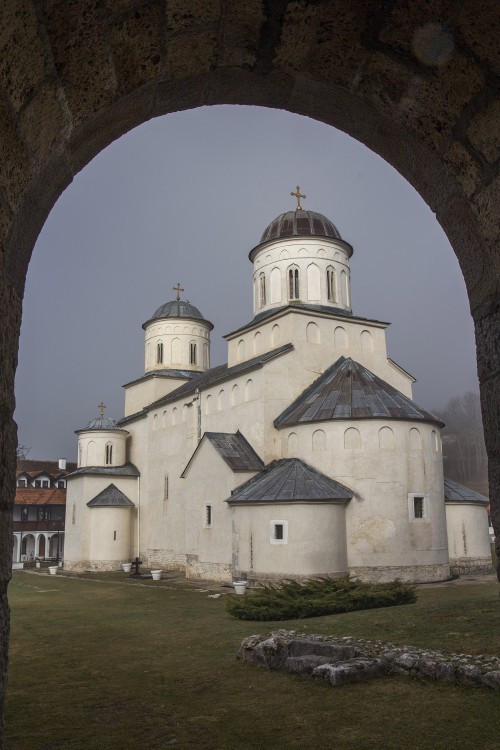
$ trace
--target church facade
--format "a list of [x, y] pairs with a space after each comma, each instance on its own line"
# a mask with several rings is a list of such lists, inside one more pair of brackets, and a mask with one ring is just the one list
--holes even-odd
[[210, 334], [213, 326], [194, 305], [181, 299], [177, 284], [177, 298], [161, 305], [145, 324], [145, 364], [143, 376], [125, 385], [125, 414], [117, 423], [102, 413], [78, 433], [78, 469], [68, 476], [65, 567], [71, 569], [110, 569], [137, 555], [150, 567], [185, 570], [187, 576], [227, 581], [243, 577], [256, 581], [352, 573], [368, 580], [434, 581], [448, 578], [451, 572], [491, 569], [486, 499], [453, 485], [449, 512], [445, 497], [440, 429], [443, 423], [412, 400], [413, 377], [387, 356], [384, 322], [357, 317], [352, 311], [349, 261], [353, 250], [326, 216], [300, 208], [300, 190], [297, 209], [280, 215], [266, 228], [258, 245], [251, 250], [254, 315], [248, 324], [226, 335], [228, 363], [210, 368]]

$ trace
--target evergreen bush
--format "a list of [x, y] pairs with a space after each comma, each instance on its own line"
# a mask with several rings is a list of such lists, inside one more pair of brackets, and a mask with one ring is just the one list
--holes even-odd
[[302, 582], [286, 581], [279, 584], [271, 584], [250, 592], [245, 596], [231, 596], [226, 599], [226, 610], [234, 617], [244, 620], [258, 620], [262, 621], [299, 619], [348, 612], [365, 609], [392, 606], [416, 602], [415, 588], [398, 580], [389, 583], [371, 584], [347, 577], [337, 579], [323, 577]]

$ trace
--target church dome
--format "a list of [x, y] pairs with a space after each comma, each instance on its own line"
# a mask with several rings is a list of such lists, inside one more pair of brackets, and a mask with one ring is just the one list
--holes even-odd
[[110, 417], [102, 415], [97, 417], [90, 420], [84, 430], [97, 430], [116, 429], [120, 429], [118, 426], [116, 421]]
[[172, 300], [161, 305], [152, 316], [151, 320], [167, 318], [183, 318], [204, 320], [204, 318], [200, 311], [193, 305], [189, 302], [181, 300]]
[[261, 237], [260, 244], [272, 240], [296, 236], [314, 236], [329, 237], [335, 239], [342, 239], [340, 233], [336, 227], [328, 218], [321, 214], [316, 212], [302, 209], [293, 210], [281, 214], [272, 221], [265, 230]]

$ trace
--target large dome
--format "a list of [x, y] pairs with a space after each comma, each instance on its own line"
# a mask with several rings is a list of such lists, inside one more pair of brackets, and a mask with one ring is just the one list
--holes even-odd
[[270, 240], [295, 236], [315, 236], [330, 237], [334, 239], [342, 239], [336, 227], [330, 220], [320, 213], [301, 209], [299, 209], [281, 214], [270, 223], [262, 235], [260, 243], [261, 244]]
[[113, 419], [104, 415], [101, 415], [97, 417], [90, 420], [84, 430], [96, 430], [119, 429], [116, 421]]

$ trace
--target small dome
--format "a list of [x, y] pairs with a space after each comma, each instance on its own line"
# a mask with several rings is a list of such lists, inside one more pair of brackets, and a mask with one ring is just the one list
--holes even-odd
[[117, 424], [115, 420], [107, 416], [101, 415], [89, 421], [89, 422], [85, 428], [87, 430], [97, 430], [116, 429], [120, 429]]
[[264, 232], [261, 238], [260, 243], [276, 239], [295, 236], [315, 236], [330, 237], [336, 239], [342, 239], [335, 225], [327, 218], [323, 215], [316, 212], [301, 209], [299, 210], [291, 211], [281, 214], [272, 221]]
[[193, 305], [186, 301], [178, 300], [174, 300], [165, 303], [157, 309], [152, 316], [151, 320], [163, 318], [191, 318], [204, 320], [204, 318], [200, 311]]

